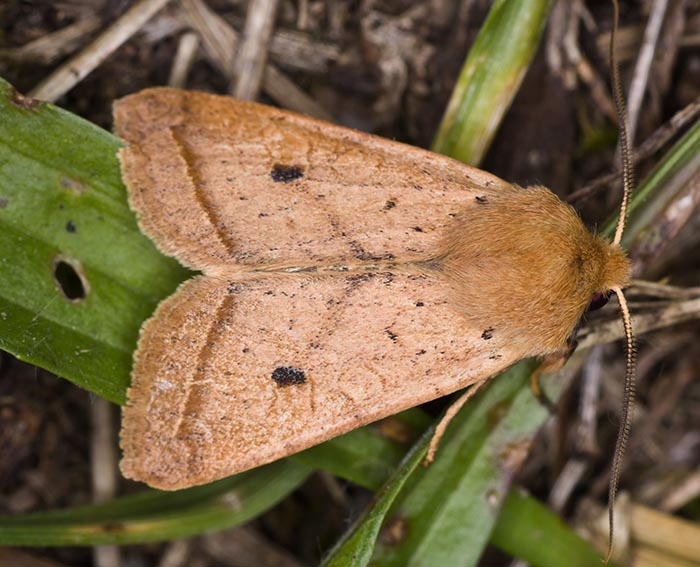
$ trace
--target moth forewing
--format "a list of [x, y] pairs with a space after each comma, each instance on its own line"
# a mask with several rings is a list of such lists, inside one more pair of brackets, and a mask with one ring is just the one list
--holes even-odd
[[156, 87], [117, 101], [114, 110], [116, 133], [129, 144], [119, 155], [130, 201], [143, 229], [163, 251], [196, 268], [228, 271], [243, 266], [259, 267], [274, 264], [293, 266], [341, 262], [352, 263], [383, 260], [421, 258], [434, 252], [445, 230], [463, 208], [477, 206], [476, 197], [496, 193], [509, 184], [485, 172], [467, 166], [443, 156], [262, 105], [214, 95]]
[[126, 475], [159, 488], [172, 489], [204, 483], [278, 459], [368, 423], [467, 386], [516, 362], [522, 356], [498, 340], [481, 338], [483, 330], [466, 327], [445, 301], [445, 285], [437, 276], [386, 272], [322, 277], [273, 276], [232, 283], [201, 276], [184, 283], [178, 292], [163, 302], [141, 333], [122, 429], [123, 469]]
[[163, 251], [203, 274], [183, 284], [142, 328], [121, 432], [124, 474], [160, 488], [173, 489], [204, 483], [275, 460], [391, 414], [490, 378], [524, 357], [544, 354], [563, 348], [592, 294], [608, 282], [609, 257], [618, 259], [626, 279], [624, 255], [587, 232], [574, 212], [544, 188], [523, 189], [446, 157], [271, 108], [225, 97], [168, 89], [151, 89], [119, 101], [115, 107], [116, 131], [128, 144], [120, 153], [123, 175], [141, 227]]

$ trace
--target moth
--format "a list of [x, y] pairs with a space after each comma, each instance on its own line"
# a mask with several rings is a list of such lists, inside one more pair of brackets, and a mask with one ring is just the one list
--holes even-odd
[[273, 461], [405, 409], [470, 386], [476, 387], [521, 359], [566, 352], [574, 329], [594, 297], [620, 291], [629, 281], [630, 265], [617, 239], [612, 243], [589, 232], [573, 209], [543, 187], [522, 188], [444, 156], [258, 104], [197, 92], [156, 87], [119, 100], [114, 107], [116, 133], [127, 143], [118, 153], [130, 203], [142, 229], [162, 251], [198, 273], [162, 303], [141, 329], [121, 432], [123, 474], [164, 490], [202, 484]]

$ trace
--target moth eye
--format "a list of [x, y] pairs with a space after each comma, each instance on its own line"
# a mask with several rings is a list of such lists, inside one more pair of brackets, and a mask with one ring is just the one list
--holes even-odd
[[588, 306], [587, 311], [593, 311], [597, 310], [601, 308], [608, 302], [609, 296], [608, 294], [599, 293], [595, 293], [592, 297]]

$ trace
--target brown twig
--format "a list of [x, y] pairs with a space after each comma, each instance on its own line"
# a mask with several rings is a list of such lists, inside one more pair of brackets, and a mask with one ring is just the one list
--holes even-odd
[[652, 5], [652, 10], [646, 26], [643, 41], [635, 67], [632, 80], [630, 84], [627, 104], [628, 108], [628, 125], [630, 145], [633, 145], [644, 95], [646, 90], [657, 44], [659, 40], [662, 25], [669, 0], [656, 0]]
[[168, 81], [168, 85], [177, 88], [183, 88], [186, 83], [186, 79], [190, 69], [196, 57], [199, 46], [199, 38], [197, 34], [193, 32], [187, 32], [182, 34], [180, 38]]
[[602, 361], [603, 349], [601, 345], [592, 349], [585, 362], [581, 381], [582, 389], [579, 407], [579, 416], [574, 443], [574, 454], [565, 464], [550, 491], [548, 502], [553, 509], [557, 511], [563, 510], [571, 495], [588, 469], [590, 464], [589, 456], [597, 454], [596, 431], [597, 405], [602, 375]]
[[255, 100], [260, 89], [263, 77], [278, 4], [278, 0], [251, 0], [248, 6], [246, 21], [240, 44], [237, 52], [233, 70], [234, 82], [231, 94], [245, 100]]
[[[93, 495], [93, 501], [97, 504], [112, 500], [116, 494], [117, 488], [117, 451], [116, 434], [112, 418], [112, 404], [102, 397], [96, 397], [92, 400], [91, 409], [92, 422], [91, 451], [91, 464]], [[94, 547], [94, 558], [96, 567], [111, 567], [120, 564], [120, 547], [115, 545], [99, 545]]]
[[[634, 325], [637, 333], [641, 334], [681, 323], [700, 319], [700, 298], [679, 301], [661, 305], [653, 311], [648, 313], [634, 314]], [[591, 324], [588, 328], [583, 330], [579, 338], [579, 348], [585, 348], [618, 340], [625, 336], [621, 321], [618, 319], [611, 321]]]
[[[635, 165], [652, 156], [682, 129], [697, 118], [700, 114], [700, 97], [676, 113], [673, 117], [660, 127], [639, 146], [632, 156], [632, 160]], [[599, 177], [566, 197], [567, 202], [575, 202], [592, 196], [605, 187], [618, 180], [622, 175], [621, 171], [616, 171]]]
[[[182, 0], [182, 5], [192, 26], [201, 36], [205, 49], [224, 75], [231, 79], [233, 75], [233, 67], [239, 41], [238, 33], [222, 18], [213, 12], [200, 0]], [[322, 106], [312, 99], [272, 64], [268, 63], [265, 68], [262, 85], [265, 92], [283, 107], [315, 117], [329, 120], [333, 118]]]
[[80, 52], [62, 65], [46, 78], [29, 93], [29, 97], [47, 101], [54, 101], [64, 95], [91, 72], [145, 24], [151, 18], [171, 0], [142, 0], [135, 4], [96, 39]]
[[86, 37], [99, 28], [101, 21], [98, 16], [89, 16], [52, 33], [45, 35], [18, 48], [6, 48], [0, 49], [0, 58], [16, 63], [34, 63], [44, 65], [50, 65], [62, 57], [72, 52], [84, 42]]

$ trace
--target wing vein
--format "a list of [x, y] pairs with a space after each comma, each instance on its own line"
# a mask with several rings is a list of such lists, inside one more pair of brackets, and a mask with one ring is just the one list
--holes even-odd
[[188, 147], [183, 135], [177, 127], [170, 127], [169, 130], [172, 136], [174, 142], [186, 166], [188, 175], [192, 183], [194, 199], [207, 217], [215, 233], [227, 252], [232, 256], [236, 248], [235, 241], [229, 238], [225, 225], [219, 217], [216, 204], [207, 198], [203, 189], [206, 184], [205, 180], [201, 179], [200, 169], [195, 163], [195, 159]]
[[222, 332], [222, 328], [221, 319], [223, 314], [230, 310], [231, 304], [234, 300], [234, 295], [226, 295], [215, 311], [215, 316], [211, 318], [205, 341], [197, 354], [197, 361], [193, 371], [188, 377], [184, 386], [186, 393], [183, 399], [177, 421], [174, 427], [174, 433], [173, 437], [178, 437], [181, 433], [182, 427], [186, 420], [193, 416], [193, 390], [196, 385], [201, 382], [201, 377], [204, 375], [208, 360], [212, 355], [212, 347], [217, 343], [217, 335]]

